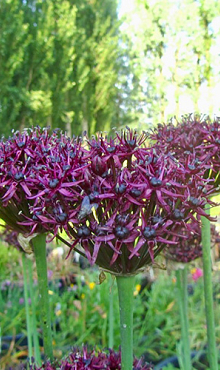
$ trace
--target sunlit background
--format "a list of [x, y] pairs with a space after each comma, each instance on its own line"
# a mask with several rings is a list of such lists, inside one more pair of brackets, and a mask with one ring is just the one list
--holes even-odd
[[160, 122], [166, 122], [173, 117], [195, 112], [200, 114], [219, 115], [220, 103], [220, 2], [216, 0], [67, 0], [1, 0], [0, 5], [0, 121], [1, 133], [7, 135], [14, 129], [20, 129], [34, 125], [57, 127], [77, 135], [85, 131], [91, 134], [101, 130], [111, 131], [113, 127], [120, 128], [126, 125], [143, 129]]
[[[130, 35], [139, 50], [137, 54], [142, 71], [141, 83], [147, 88], [151, 78], [152, 69], [155, 80], [155, 96], [162, 104], [161, 111], [156, 115], [156, 119], [166, 120], [175, 115], [178, 117], [185, 114], [194, 112], [218, 116], [220, 107], [220, 71], [219, 67], [220, 59], [220, 7], [217, 1], [208, 0], [194, 1], [134, 0], [120, 0], [119, 15], [123, 21], [122, 30]], [[147, 104], [148, 99], [146, 97], [146, 109], [152, 110]], [[155, 121], [154, 115], [150, 116], [150, 120]], [[155, 69], [149, 66], [154, 62]], [[153, 44], [153, 48], [149, 50]]]

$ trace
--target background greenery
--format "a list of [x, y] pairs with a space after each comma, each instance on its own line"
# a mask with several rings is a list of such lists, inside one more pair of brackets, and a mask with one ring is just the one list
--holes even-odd
[[[54, 354], [57, 358], [61, 358], [69, 352], [72, 346], [80, 346], [84, 344], [101, 349], [108, 347], [109, 333], [109, 301], [110, 291], [113, 295], [114, 317], [114, 349], [118, 350], [120, 343], [120, 335], [118, 329], [119, 319], [117, 289], [115, 281], [108, 274], [105, 281], [100, 286], [99, 281], [99, 271], [95, 268], [86, 267], [83, 271], [71, 258], [65, 260], [66, 252], [61, 256], [55, 246], [48, 248], [49, 292], [52, 316]], [[137, 357], [145, 356], [146, 360], [151, 360], [156, 363], [173, 355], [177, 355], [179, 350], [180, 332], [180, 324], [174, 271], [165, 271], [158, 268], [154, 270], [155, 280], [152, 285], [146, 284], [146, 275], [137, 275], [134, 294], [134, 352]], [[0, 303], [1, 311], [0, 315], [2, 343], [6, 343], [3, 338], [8, 335], [13, 336], [9, 342], [9, 348], [1, 352], [0, 368], [4, 370], [10, 366], [14, 369], [19, 362], [27, 356], [27, 347], [15, 341], [15, 335], [20, 334], [26, 335], [25, 309], [23, 299], [23, 279], [21, 257], [21, 253], [12, 248], [1, 243], [0, 252], [0, 268], [1, 272], [0, 293]], [[205, 326], [206, 326], [204, 310], [203, 283], [202, 277], [195, 283], [192, 279], [189, 268], [188, 282], [189, 296], [189, 314], [191, 345], [192, 350], [202, 351], [206, 346], [207, 342]], [[219, 270], [213, 274], [216, 322], [218, 324], [219, 311]], [[220, 336], [219, 325], [217, 324], [216, 332], [218, 347], [220, 344]], [[36, 281], [36, 274], [35, 263], [33, 262], [34, 281]], [[40, 328], [40, 321], [39, 312], [37, 312], [38, 320], [38, 328]], [[36, 299], [38, 299], [37, 284], [35, 290]], [[194, 367], [199, 370], [205, 367]], [[140, 292], [140, 284], [142, 284], [142, 288]], [[197, 261], [198, 266], [201, 261]]]
[[[12, 129], [18, 129], [33, 125], [59, 127], [66, 130], [71, 134], [80, 134], [85, 130], [92, 134], [100, 130], [110, 131], [114, 126], [118, 128], [126, 124], [142, 128], [166, 119], [176, 114], [178, 116], [184, 109], [181, 103], [186, 96], [193, 102], [195, 111], [201, 110], [201, 95], [205, 99], [207, 108], [204, 113], [219, 113], [220, 104], [215, 98], [220, 85], [220, 57], [219, 53], [220, 31], [219, 21], [220, 13], [220, 4], [218, 0], [183, 0], [179, 1], [167, 0], [133, 0], [133, 11], [125, 17], [118, 15], [122, 8], [117, 0], [2, 0], [0, 7], [0, 133], [8, 135]], [[186, 106], [185, 113], [189, 113]]]

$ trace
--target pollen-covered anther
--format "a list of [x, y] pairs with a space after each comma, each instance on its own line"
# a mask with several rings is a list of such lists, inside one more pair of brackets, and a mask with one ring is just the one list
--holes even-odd
[[199, 205], [200, 201], [199, 199], [194, 197], [190, 197], [189, 200], [189, 201], [192, 205], [197, 206]]
[[143, 234], [146, 239], [151, 239], [155, 237], [156, 235], [156, 230], [153, 228], [147, 226], [147, 227], [144, 228]]
[[116, 147], [114, 146], [112, 147], [108, 147], [107, 150], [109, 153], [114, 153], [116, 151]]
[[80, 227], [79, 228], [77, 231], [77, 235], [80, 239], [81, 238], [89, 237], [91, 233], [89, 228], [86, 226], [84, 225]]
[[180, 220], [184, 219], [184, 213], [178, 209], [175, 209], [173, 213], [173, 215], [176, 220]]
[[118, 239], [122, 239], [127, 238], [128, 234], [129, 236], [129, 232], [128, 228], [127, 228], [124, 226], [118, 225], [120, 226], [116, 226], [115, 230], [115, 234]]
[[57, 179], [52, 179], [51, 181], [50, 179], [48, 186], [49, 184], [49, 187], [53, 189], [54, 188], [56, 188], [59, 183], [59, 180]]
[[19, 172], [15, 174], [14, 178], [16, 181], [20, 181], [24, 179], [24, 174], [21, 172]]
[[130, 219], [130, 215], [128, 214], [118, 214], [116, 217], [116, 223], [122, 226], [126, 226], [129, 223]]
[[150, 181], [150, 183], [151, 185], [157, 187], [155, 186], [160, 186], [162, 183], [163, 182], [159, 179], [155, 177], [152, 177]]
[[115, 190], [117, 194], [123, 194], [125, 192], [127, 187], [126, 184], [119, 184], [121, 185], [118, 184], [115, 186]]
[[61, 222], [61, 223], [66, 221], [67, 219], [67, 214], [64, 212], [55, 216], [56, 220], [56, 221]]
[[130, 194], [134, 197], [139, 197], [142, 193], [142, 191], [136, 188], [132, 188], [130, 191]]

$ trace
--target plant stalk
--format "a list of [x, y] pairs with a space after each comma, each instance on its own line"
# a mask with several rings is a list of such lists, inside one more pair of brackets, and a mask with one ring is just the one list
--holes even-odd
[[110, 285], [109, 290], [110, 288], [109, 295], [109, 337], [108, 335], [109, 342], [108, 344], [109, 348], [113, 348], [114, 344], [114, 318], [113, 301], [113, 279], [110, 279]]
[[[218, 357], [216, 348], [215, 325], [214, 319], [213, 296], [212, 274], [211, 253], [211, 237], [210, 222], [206, 217], [201, 217], [202, 221], [202, 239], [203, 261], [203, 270], [204, 288], [205, 304], [206, 318], [207, 328], [208, 350], [208, 358], [209, 362], [210, 370], [218, 370]], [[206, 213], [209, 214], [208, 204], [206, 208]]]
[[188, 313], [188, 303], [187, 280], [187, 267], [183, 268], [185, 269], [180, 269], [176, 270], [177, 288], [177, 292], [179, 308], [180, 317], [181, 333], [181, 350], [184, 368], [184, 370], [191, 370], [192, 368], [190, 348], [189, 332]]
[[39, 338], [37, 328], [36, 310], [35, 301], [34, 291], [33, 276], [32, 265], [32, 261], [28, 259], [28, 261], [27, 259], [28, 264], [29, 282], [31, 303], [32, 311], [33, 336], [34, 350], [34, 356], [36, 364], [39, 366], [41, 365], [41, 357], [39, 343]]
[[22, 263], [23, 267], [24, 287], [24, 298], [25, 304], [26, 320], [27, 330], [28, 350], [28, 356], [30, 361], [31, 359], [33, 354], [32, 347], [32, 338], [33, 330], [30, 314], [29, 308], [28, 293], [28, 276], [27, 272], [28, 268], [28, 261], [26, 255], [25, 257], [25, 253], [22, 253]]
[[119, 302], [120, 318], [120, 323], [121, 345], [121, 370], [133, 370], [133, 296], [134, 282], [135, 276], [116, 276], [117, 285], [118, 289]]
[[37, 273], [38, 277], [39, 297], [39, 301], [43, 333], [44, 352], [47, 359], [53, 360], [52, 336], [51, 327], [51, 319], [49, 302], [48, 287], [47, 269], [46, 250], [46, 237], [44, 234], [40, 234], [32, 239], [32, 244], [35, 256], [36, 261]]

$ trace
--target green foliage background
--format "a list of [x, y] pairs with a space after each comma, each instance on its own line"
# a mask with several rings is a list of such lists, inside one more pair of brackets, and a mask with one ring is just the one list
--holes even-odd
[[11, 131], [34, 125], [57, 127], [67, 130], [69, 134], [79, 135], [86, 130], [90, 135], [100, 130], [110, 131], [114, 127], [118, 128], [127, 125], [134, 126], [141, 129], [160, 121], [165, 121], [172, 116], [190, 112], [180, 108], [182, 96], [187, 96], [194, 103], [194, 110], [198, 112], [201, 107], [200, 97], [204, 88], [207, 95], [207, 110], [200, 113], [219, 113], [220, 104], [215, 99], [220, 83], [220, 56], [218, 51], [220, 40], [220, 4], [218, 0], [132, 0], [134, 5], [132, 13], [119, 18], [120, 0], [1, 0], [0, 5], [0, 134], [9, 135]]
[[3, 0], [0, 4], [0, 125], [1, 133], [8, 134], [12, 128], [17, 129], [33, 125], [59, 127], [68, 131], [73, 134], [81, 134], [85, 129], [91, 133], [101, 129], [109, 130], [111, 125], [116, 123], [121, 107], [117, 102], [120, 89], [116, 86], [118, 75], [122, 73], [120, 38], [119, 23], [117, 13], [117, 2], [110, 0], [99, 1], [95, 0], [46, 0]]

